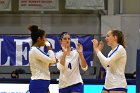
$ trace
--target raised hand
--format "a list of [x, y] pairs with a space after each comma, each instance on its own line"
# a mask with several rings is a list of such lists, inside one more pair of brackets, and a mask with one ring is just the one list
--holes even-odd
[[79, 42], [77, 45], [77, 52], [79, 53], [83, 53], [83, 47]]
[[94, 39], [92, 40], [93, 44], [93, 47], [96, 53], [97, 52], [100, 50], [101, 52], [102, 48], [103, 50], [104, 44], [102, 41], [98, 42], [98, 40]]
[[50, 42], [48, 41], [46, 41], [45, 44], [47, 46], [51, 46]]
[[68, 46], [66, 42], [61, 42], [61, 45], [63, 52], [67, 54], [68, 50]]
[[100, 41], [98, 47], [100, 51], [103, 49], [104, 45], [103, 41]]
[[52, 50], [50, 42], [46, 40], [45, 43], [46, 46], [48, 50]]
[[98, 48], [98, 40], [94, 39], [92, 40], [93, 46], [94, 49]]

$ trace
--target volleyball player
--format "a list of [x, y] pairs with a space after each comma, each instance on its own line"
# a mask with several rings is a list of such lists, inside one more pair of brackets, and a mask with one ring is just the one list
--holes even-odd
[[40, 51], [40, 47], [45, 45], [45, 42], [47, 42], [46, 38], [46, 34], [44, 30], [38, 29], [38, 26], [34, 25], [33, 25], [28, 28], [31, 32], [32, 46], [30, 51], [29, 52], [29, 61], [31, 73], [32, 74], [30, 83], [29, 88], [29, 92], [32, 93], [49, 93], [49, 89], [48, 89], [50, 82], [50, 77], [49, 66], [51, 63], [55, 63], [56, 62], [54, 52], [52, 51], [50, 46], [47, 46], [48, 50], [48, 55], [44, 52], [41, 50]]
[[103, 43], [100, 43], [95, 39], [92, 40], [94, 49], [97, 54], [98, 57], [102, 65], [106, 70], [106, 74], [105, 83], [102, 93], [126, 93], [127, 91], [127, 84], [125, 76], [125, 67], [127, 59], [127, 56], [125, 48], [126, 47], [123, 33], [121, 31], [117, 30], [109, 30], [107, 34], [105, 40], [106, 38], [107, 45], [111, 47], [111, 51], [109, 52], [108, 57], [105, 57], [102, 53], [101, 51], [103, 47]]
[[82, 78], [80, 74], [79, 68], [79, 64], [83, 70], [86, 71], [88, 67], [88, 66], [84, 57], [83, 52], [83, 48], [81, 44], [79, 43], [78, 42], [77, 49], [75, 49], [71, 48], [70, 44], [71, 40], [70, 36], [67, 32], [63, 32], [60, 36], [60, 41], [62, 49], [62, 50], [57, 53], [56, 52], [56, 57], [58, 60], [57, 67], [60, 71], [59, 82], [59, 93], [84, 93], [84, 87]]

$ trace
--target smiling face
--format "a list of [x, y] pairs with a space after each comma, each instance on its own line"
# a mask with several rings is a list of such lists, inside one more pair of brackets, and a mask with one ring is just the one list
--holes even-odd
[[113, 46], [114, 43], [117, 43], [117, 36], [113, 36], [111, 29], [109, 32], [108, 30], [108, 32], [105, 39], [107, 43], [108, 46]]

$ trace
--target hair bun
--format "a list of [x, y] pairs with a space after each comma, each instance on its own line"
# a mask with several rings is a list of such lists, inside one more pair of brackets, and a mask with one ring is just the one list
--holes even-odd
[[32, 25], [27, 28], [32, 32], [34, 32], [38, 31], [38, 26], [36, 25]]

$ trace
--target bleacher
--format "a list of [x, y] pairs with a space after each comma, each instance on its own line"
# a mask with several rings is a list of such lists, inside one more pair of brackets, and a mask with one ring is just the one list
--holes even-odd
[[[7, 78], [5, 79], [10, 78], [11, 78], [11, 74], [13, 70], [14, 71], [18, 69], [21, 69], [25, 71], [25, 73], [21, 73], [23, 74], [19, 73], [19, 78], [22, 79], [30, 79], [31, 75], [30, 68], [29, 66], [0, 66], [0, 78]], [[81, 73], [83, 79], [96, 79], [96, 67], [92, 66], [94, 67], [89, 67], [87, 71], [85, 71], [85, 72], [80, 69], [80, 73]], [[58, 79], [59, 77], [59, 71], [56, 66], [51, 66], [50, 68], [51, 78], [54, 79]]]

